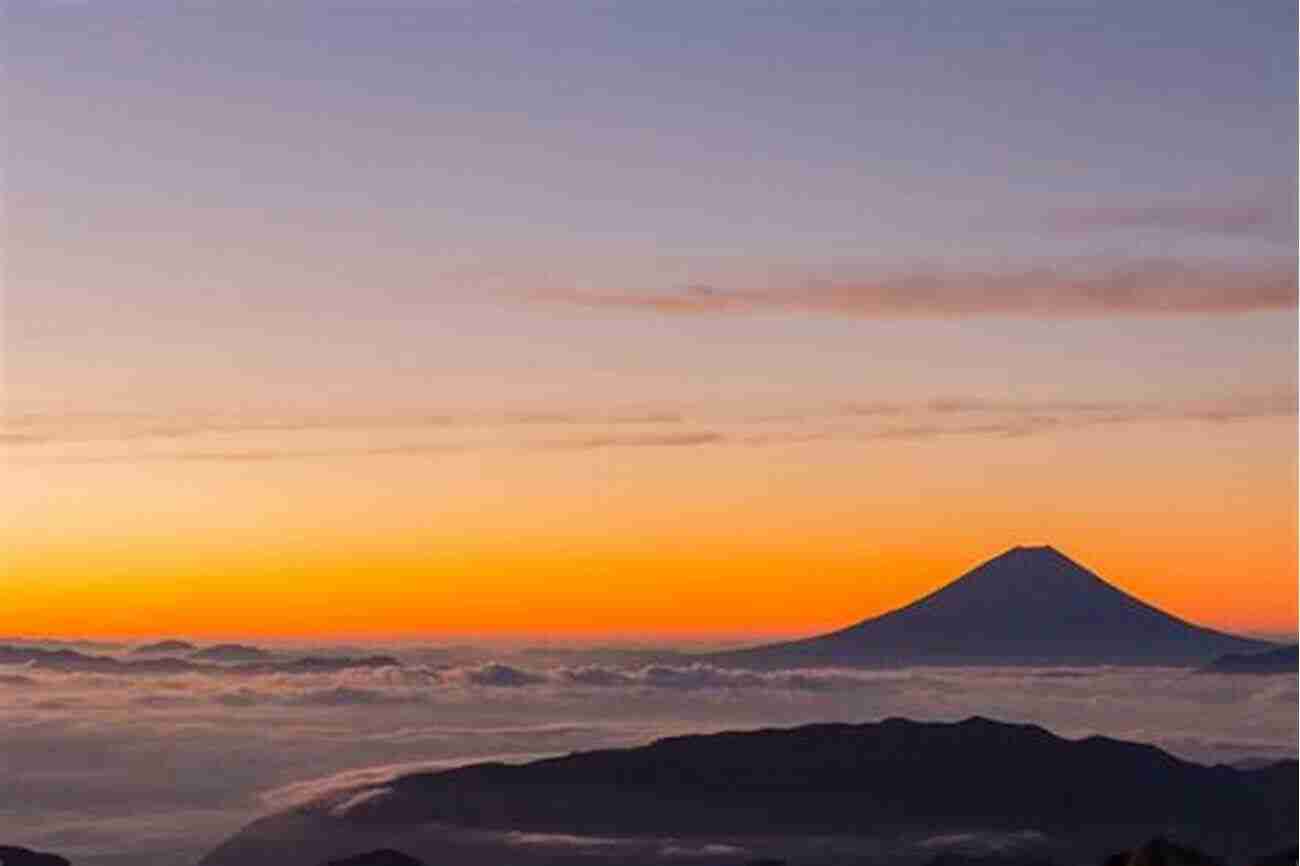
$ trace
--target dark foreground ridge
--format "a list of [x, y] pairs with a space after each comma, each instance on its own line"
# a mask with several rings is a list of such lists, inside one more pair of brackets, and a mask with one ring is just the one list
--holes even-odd
[[356, 855], [329, 861], [321, 866], [426, 866], [423, 862], [401, 852], [391, 849], [380, 849]]
[[[203, 859], [202, 866], [315, 866], [332, 856], [391, 846], [432, 863], [719, 863], [717, 857], [656, 856], [668, 847], [653, 840], [693, 840], [710, 850], [784, 857], [793, 866], [834, 861], [805, 856], [807, 839], [855, 840], [860, 849], [946, 834], [995, 834], [1040, 840], [1089, 854], [1092, 863], [1136, 840], [1168, 832], [1217, 856], [1252, 857], [1294, 842], [1297, 831], [1297, 763], [1291, 760], [1251, 770], [1188, 763], [1149, 745], [1098, 737], [1069, 741], [1039, 727], [973, 718], [957, 723], [926, 723], [897, 719], [862, 725], [832, 724], [664, 739], [639, 748], [585, 752], [519, 765], [492, 763], [408, 776], [332, 794], [306, 806], [255, 822]], [[582, 847], [583, 859], [554, 859], [558, 838]], [[529, 857], [550, 843], [550, 859]], [[922, 862], [858, 858], [847, 862]]]
[[0, 845], [0, 866], [70, 866], [70, 861], [60, 856], [48, 853], [37, 852], [26, 848]]
[[[1107, 858], [1101, 866], [1228, 866], [1223, 861], [1191, 847], [1173, 842], [1162, 837], [1156, 837], [1135, 850], [1119, 852]], [[1293, 845], [1249, 861], [1249, 866], [1295, 866], [1300, 851]]]
[[[1107, 857], [1099, 866], [1228, 866], [1220, 860], [1195, 849], [1158, 837], [1133, 850], [1118, 852]], [[977, 854], [945, 852], [927, 861], [923, 866], [1059, 866], [1056, 862], [1038, 853], [1003, 853]], [[395, 849], [380, 849], [325, 862], [320, 866], [427, 866], [424, 862]], [[69, 861], [56, 855], [34, 852], [21, 848], [0, 846], [0, 866], [70, 866]], [[1255, 859], [1248, 866], [1294, 866], [1300, 856], [1300, 848], [1292, 846]], [[787, 860], [779, 858], [760, 858], [746, 861], [738, 866], [792, 866]]]
[[826, 635], [707, 656], [707, 660], [723, 666], [765, 669], [848, 666], [884, 667], [915, 664], [958, 665], [1038, 664], [1055, 665], [1158, 665], [1199, 666], [1224, 653], [1257, 652], [1274, 649], [1274, 644], [1202, 628], [1166, 613], [1118, 589], [1052, 547], [1015, 547], [975, 568], [935, 592], [904, 607]]

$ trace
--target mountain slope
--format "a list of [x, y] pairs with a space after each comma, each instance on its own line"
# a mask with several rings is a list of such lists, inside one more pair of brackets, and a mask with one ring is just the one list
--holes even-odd
[[1295, 839], [1297, 765], [1293, 760], [1252, 771], [1192, 764], [1150, 746], [1099, 737], [1070, 741], [1037, 727], [972, 718], [960, 723], [920, 723], [897, 718], [863, 725], [833, 724], [663, 739], [644, 747], [579, 753], [518, 766], [486, 764], [420, 774], [341, 792], [299, 809], [257, 822], [203, 859], [202, 866], [311, 863], [312, 845], [374, 844], [379, 839], [430, 860], [439, 852], [430, 833], [448, 828], [511, 835], [561, 834], [589, 839], [706, 838], [892, 838], [920, 832], [1033, 831], [1051, 838], [1095, 844], [1173, 831], [1221, 853], [1254, 853]]
[[1051, 547], [1016, 547], [982, 564], [941, 589], [902, 608], [823, 636], [710, 655], [707, 660], [727, 666], [766, 668], [825, 666], [885, 666], [903, 664], [1198, 664], [1227, 652], [1256, 652], [1274, 648], [1271, 644], [1218, 632], [1186, 622], [1125, 593]]

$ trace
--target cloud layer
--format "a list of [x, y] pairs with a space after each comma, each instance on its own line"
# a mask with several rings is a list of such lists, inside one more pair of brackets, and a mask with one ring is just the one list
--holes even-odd
[[0, 720], [7, 734], [0, 743], [0, 799], [11, 807], [0, 815], [0, 836], [20, 844], [62, 851], [86, 866], [120, 866], [131, 861], [180, 866], [261, 811], [368, 785], [405, 773], [479, 760], [518, 760], [581, 749], [631, 745], [674, 734], [821, 721], [864, 721], [893, 715], [950, 720], [978, 714], [1039, 723], [1070, 737], [1095, 733], [1156, 743], [1188, 758], [1209, 761], [1295, 756], [1297, 687], [1294, 677], [1206, 676], [1165, 669], [907, 669], [888, 671], [827, 670], [748, 672], [679, 660], [618, 662], [608, 653], [566, 653], [558, 660], [530, 653], [484, 654], [454, 662], [430, 662], [427, 652], [400, 649], [398, 666], [237, 673], [220, 669], [163, 674], [60, 670], [28, 663], [0, 668]]

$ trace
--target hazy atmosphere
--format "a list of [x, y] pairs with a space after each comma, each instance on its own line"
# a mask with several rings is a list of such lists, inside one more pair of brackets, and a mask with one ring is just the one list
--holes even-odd
[[[1284, 791], [1297, 755], [1297, 252], [1295, 7], [1271, 2], [581, 2], [284, 0], [1, 0], [5, 101], [0, 549], [0, 842], [53, 852], [88, 866], [260, 866], [296, 833], [352, 841], [300, 866], [358, 854], [369, 827], [324, 794], [346, 789], [390, 820], [387, 780], [496, 757], [513, 762], [681, 735], [835, 722], [999, 720], [1047, 727], [1066, 767], [1089, 768], [1210, 798], [1094, 840], [1076, 866], [1116, 839], [1136, 847], [1164, 826], [1210, 830], [1181, 837], [1236, 866], [1294, 836], [1294, 800], [1266, 800], [1283, 817], [1237, 826], [1232, 791]], [[739, 822], [720, 793], [738, 777], [703, 747], [694, 782], [584, 760], [506, 775], [419, 776], [420, 815], [517, 843], [644, 833], [637, 802], [569, 826], [537, 812], [437, 801], [442, 778], [492, 799], [512, 785], [644, 786], [653, 803], [699, 796], [699, 814]], [[835, 812], [818, 834], [877, 840], [902, 810], [914, 863], [974, 827], [1075, 844], [1050, 818], [984, 814], [829, 781], [825, 790], [887, 804], [867, 830]], [[736, 865], [767, 850], [708, 833], [656, 849], [665, 862]], [[1092, 734], [1156, 746], [1195, 766], [1090, 753]], [[907, 728], [923, 745], [843, 752], [920, 761], [950, 729]], [[1049, 767], [1036, 732], [1015, 728], [1008, 766]], [[811, 749], [772, 756], [799, 779]], [[930, 770], [861, 765], [869, 781]], [[799, 859], [787, 866], [878, 861]], [[884, 743], [893, 728], [853, 734]]]

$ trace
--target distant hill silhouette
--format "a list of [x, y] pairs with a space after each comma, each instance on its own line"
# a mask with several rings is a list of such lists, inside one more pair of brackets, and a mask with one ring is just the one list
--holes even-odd
[[1269, 674], [1288, 673], [1295, 674], [1300, 668], [1300, 649], [1296, 645], [1257, 653], [1231, 653], [1219, 657], [1200, 670], [1207, 673], [1240, 674]]
[[892, 666], [910, 664], [972, 665], [988, 664], [1153, 665], [1198, 665], [1226, 652], [1265, 652], [1276, 645], [1199, 627], [1168, 614], [1116, 588], [1051, 547], [1015, 547], [977, 567], [937, 591], [901, 608], [825, 635], [741, 650], [710, 654], [704, 658], [719, 665], [769, 669], [824, 666]]
[[196, 645], [182, 640], [164, 640], [156, 642], [140, 645], [129, 650], [133, 654], [147, 655], [152, 654], [187, 653], [197, 650]]
[[0, 846], [0, 866], [70, 866], [70, 861], [58, 855], [33, 851], [29, 849], [15, 846]]
[[400, 665], [399, 660], [393, 656], [383, 655], [373, 655], [358, 658], [350, 657], [319, 657], [311, 656], [281, 661], [245, 663], [234, 666], [233, 670], [237, 673], [287, 673], [291, 674], [310, 673], [326, 673], [349, 669], [390, 667]]
[[54, 670], [99, 673], [130, 673], [153, 674], [183, 673], [201, 669], [202, 665], [183, 659], [168, 657], [123, 660], [110, 656], [90, 654], [67, 649], [45, 649], [29, 646], [0, 645], [0, 664], [11, 665], [29, 664], [36, 668]]
[[190, 657], [201, 660], [223, 662], [259, 661], [268, 659], [273, 656], [272, 652], [253, 646], [231, 643], [215, 645], [193, 652]]
[[382, 655], [359, 657], [304, 657], [293, 659], [225, 663], [196, 661], [169, 656], [122, 659], [110, 656], [88, 654], [66, 649], [54, 650], [28, 646], [0, 645], [0, 665], [30, 665], [35, 668], [61, 671], [132, 675], [150, 675], [201, 672], [238, 675], [323, 673], [351, 669], [395, 666], [401, 664], [395, 657]]
[[1253, 854], [1291, 843], [1297, 835], [1297, 763], [1289, 760], [1253, 771], [1188, 763], [1151, 746], [1094, 736], [1072, 742], [1039, 727], [972, 718], [958, 723], [920, 723], [897, 718], [863, 725], [832, 724], [664, 739], [639, 748], [583, 752], [517, 766], [492, 763], [411, 775], [359, 788], [254, 823], [206, 857], [201, 866], [314, 866], [323, 856], [312, 856], [311, 844], [334, 845], [349, 838], [384, 839], [431, 860], [437, 849], [408, 846], [399, 833], [428, 826], [616, 838], [741, 836], [866, 837], [975, 828], [1006, 831], [1032, 830], [1048, 838], [1085, 842], [1101, 856], [1130, 840], [1168, 832], [1209, 847]]

